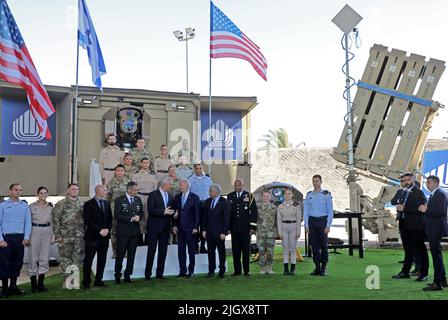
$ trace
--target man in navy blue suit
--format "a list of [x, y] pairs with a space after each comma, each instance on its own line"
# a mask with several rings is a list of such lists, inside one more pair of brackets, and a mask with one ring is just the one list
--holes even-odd
[[172, 197], [170, 193], [172, 186], [172, 180], [165, 176], [161, 181], [159, 189], [155, 190], [149, 194], [147, 207], [149, 219], [147, 226], [148, 242], [148, 249], [145, 272], [145, 280], [149, 281], [151, 278], [154, 260], [156, 251], [158, 251], [156, 275], [156, 278], [161, 279], [168, 279], [163, 276], [171, 228], [171, 224], [174, 213], [174, 211], [171, 207]]
[[429, 176], [426, 182], [427, 188], [431, 193], [427, 204], [419, 206], [419, 211], [425, 214], [425, 229], [433, 261], [434, 273], [434, 281], [422, 290], [427, 291], [438, 291], [448, 286], [443, 261], [441, 242], [441, 238], [448, 236], [447, 215], [447, 206], [448, 202], [446, 193], [439, 187], [440, 179], [436, 176]]
[[225, 265], [226, 260], [225, 251], [225, 239], [229, 231], [230, 225], [230, 205], [228, 200], [221, 196], [221, 189], [219, 185], [213, 184], [209, 189], [210, 198], [205, 201], [203, 219], [201, 227], [203, 237], [207, 240], [209, 272], [206, 276], [210, 278], [214, 276], [216, 267], [216, 249], [218, 249], [219, 261], [219, 277], [223, 278], [226, 270]]
[[[173, 202], [173, 209], [177, 212], [174, 218], [174, 223], [173, 232], [178, 238], [178, 256], [180, 271], [178, 277], [188, 277], [190, 278], [194, 276], [195, 258], [195, 241], [194, 236], [198, 233], [202, 206], [198, 196], [189, 190], [189, 181], [186, 179], [182, 179], [179, 183], [181, 193], [177, 194]], [[186, 258], [186, 251], [188, 247], [189, 264], [187, 275]]]

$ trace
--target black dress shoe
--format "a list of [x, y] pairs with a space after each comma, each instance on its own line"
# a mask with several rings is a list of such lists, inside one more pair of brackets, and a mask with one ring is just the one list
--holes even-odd
[[156, 276], [157, 279], [164, 280], [166, 280], [169, 279], [163, 276]]
[[8, 290], [7, 294], [10, 295], [18, 295], [20, 296], [25, 295], [25, 292], [22, 290], [15, 286], [11, 287], [9, 287]]
[[244, 273], [244, 276], [251, 276], [251, 274], [249, 273]]
[[234, 274], [233, 272], [231, 276], [240, 276], [241, 274], [242, 273], [238, 273], [234, 272]]
[[150, 276], [146, 276], [145, 279], [145, 281], [150, 281], [151, 279], [151, 277]]
[[424, 275], [421, 275], [414, 280], [418, 282], [423, 282], [428, 280], [428, 276]]
[[191, 273], [187, 275], [187, 278], [193, 278], [194, 277], [194, 273]]
[[401, 272], [398, 274], [391, 277], [394, 279], [409, 279], [410, 277], [410, 275], [402, 272]]
[[210, 278], [214, 277], [215, 273], [208, 273], [206, 277], [209, 278]]
[[219, 275], [219, 278], [224, 278], [224, 273], [219, 273], [218, 277]]
[[124, 280], [125, 283], [133, 283], [133, 280], [129, 277], [125, 277]]
[[317, 269], [314, 269], [314, 271], [310, 273], [310, 275], [315, 276], [317, 276], [321, 275], [321, 270]]
[[442, 291], [443, 289], [443, 287], [438, 285], [434, 283], [432, 283], [427, 287], [423, 288], [423, 291]]
[[115, 283], [117, 284], [121, 284], [121, 279], [119, 278], [115, 278]]
[[90, 289], [90, 284], [82, 284], [82, 289], [86, 290], [89, 289]]
[[188, 274], [186, 273], [182, 273], [177, 276], [179, 278], [184, 277], [188, 277]]

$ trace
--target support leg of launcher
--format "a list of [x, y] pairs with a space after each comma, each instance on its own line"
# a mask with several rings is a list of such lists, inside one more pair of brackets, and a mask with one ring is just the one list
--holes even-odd
[[[441, 105], [432, 98], [438, 83], [445, 69], [445, 62], [434, 59], [425, 60], [424, 56], [413, 54], [407, 57], [406, 52], [394, 49], [389, 52], [386, 46], [374, 45], [370, 51], [370, 56], [364, 73], [358, 84], [358, 89], [353, 102], [354, 167], [386, 179], [399, 180], [400, 175], [409, 171], [418, 172], [422, 154], [433, 119]], [[383, 192], [373, 200], [367, 201], [368, 197], [363, 195], [362, 190], [356, 181], [349, 181], [350, 197], [350, 210], [365, 212], [365, 226], [375, 233], [379, 233], [379, 240], [382, 245], [389, 239], [398, 237], [398, 230], [393, 230], [397, 225], [393, 223], [391, 214], [384, 206], [394, 189], [388, 190], [387, 194]], [[348, 164], [347, 124], [345, 126], [338, 144], [332, 155], [334, 159], [344, 164]]]

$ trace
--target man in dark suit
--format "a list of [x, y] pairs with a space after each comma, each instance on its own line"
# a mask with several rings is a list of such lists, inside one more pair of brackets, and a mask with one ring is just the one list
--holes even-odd
[[[181, 193], [176, 196], [173, 202], [173, 208], [176, 212], [174, 223], [173, 232], [178, 238], [178, 256], [180, 271], [178, 277], [193, 277], [195, 264], [195, 236], [198, 232], [199, 228], [202, 205], [198, 196], [189, 190], [189, 181], [183, 178], [179, 183]], [[187, 275], [186, 258], [186, 251], [188, 247], [189, 264]]]
[[86, 228], [84, 237], [85, 243], [85, 256], [83, 264], [83, 279], [82, 284], [84, 289], [88, 289], [90, 287], [91, 279], [91, 269], [94, 257], [97, 255], [97, 265], [94, 286], [106, 286], [102, 280], [106, 263], [107, 253], [109, 245], [110, 233], [112, 226], [112, 214], [110, 204], [106, 199], [107, 193], [107, 188], [103, 185], [97, 185], [95, 188], [95, 196], [84, 204], [83, 209], [84, 223]]
[[426, 198], [422, 191], [415, 185], [415, 176], [411, 173], [407, 173], [403, 175], [403, 180], [406, 187], [403, 204], [399, 204], [396, 206], [397, 212], [403, 212], [404, 227], [402, 232], [409, 241], [409, 245], [405, 248], [405, 260], [401, 272], [393, 277], [395, 279], [410, 278], [409, 272], [412, 266], [414, 255], [418, 256], [419, 260], [421, 263], [420, 270], [420, 274], [417, 278], [416, 281], [420, 282], [428, 280], [428, 274], [429, 262], [426, 247], [424, 242], [425, 232], [424, 214], [418, 210], [420, 206], [426, 204]]
[[166, 176], [160, 183], [160, 188], [150, 193], [148, 197], [148, 204], [147, 204], [149, 220], [147, 226], [147, 235], [149, 235], [148, 248], [145, 272], [145, 280], [149, 281], [151, 278], [154, 259], [156, 250], [158, 250], [156, 278], [161, 279], [167, 279], [163, 276], [171, 227], [171, 221], [175, 211], [170, 207], [173, 199], [170, 193], [172, 186], [172, 180]]
[[204, 207], [204, 213], [201, 228], [203, 237], [207, 240], [208, 254], [209, 272], [206, 277], [214, 277], [216, 266], [216, 249], [218, 249], [219, 261], [219, 277], [223, 278], [226, 270], [225, 265], [226, 260], [225, 251], [225, 239], [228, 233], [230, 225], [230, 205], [228, 201], [221, 196], [221, 189], [219, 185], [214, 184], [210, 187], [209, 192], [210, 198], [206, 200]]
[[258, 212], [256, 204], [253, 195], [243, 189], [244, 181], [238, 178], [234, 183], [234, 192], [229, 193], [227, 196], [231, 208], [230, 227], [230, 231], [232, 238], [232, 249], [234, 269], [233, 276], [238, 276], [242, 274], [241, 257], [242, 256], [244, 276], [249, 276], [250, 254], [250, 242], [251, 236], [255, 231]]
[[446, 276], [443, 259], [441, 243], [441, 238], [448, 236], [447, 213], [447, 208], [448, 202], [446, 193], [439, 187], [440, 179], [436, 176], [433, 175], [428, 177], [426, 182], [427, 188], [431, 193], [427, 204], [419, 206], [419, 211], [425, 214], [425, 225], [426, 233], [429, 244], [433, 262], [434, 272], [434, 281], [422, 290], [427, 291], [438, 291], [448, 286]]
[[115, 207], [114, 211], [117, 222], [116, 228], [117, 240], [117, 257], [115, 263], [115, 280], [118, 285], [121, 281], [122, 263], [127, 252], [127, 262], [124, 274], [124, 281], [128, 283], [132, 282], [130, 277], [133, 272], [134, 260], [140, 234], [139, 223], [144, 214], [142, 201], [138, 196], [138, 184], [132, 181], [127, 184], [127, 190], [125, 195], [117, 198], [115, 201]]

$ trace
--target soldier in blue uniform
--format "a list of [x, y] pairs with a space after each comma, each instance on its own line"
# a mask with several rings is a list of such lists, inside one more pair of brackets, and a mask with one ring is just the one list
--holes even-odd
[[[8, 295], [23, 295], [26, 293], [17, 287], [17, 281], [23, 264], [24, 252], [24, 246], [30, 245], [31, 223], [31, 215], [29, 207], [27, 203], [19, 199], [23, 188], [17, 183], [10, 185], [10, 199], [0, 204], [0, 278], [2, 281], [2, 290], [0, 298], [4, 298]], [[8, 278], [10, 282], [8, 287]]]
[[328, 235], [333, 217], [333, 206], [332, 197], [330, 192], [321, 188], [322, 178], [320, 175], [314, 175], [312, 179], [314, 190], [307, 193], [304, 205], [304, 217], [305, 231], [309, 234], [309, 238], [312, 250], [315, 269], [310, 275], [320, 275], [324, 276], [327, 274], [328, 252]]

